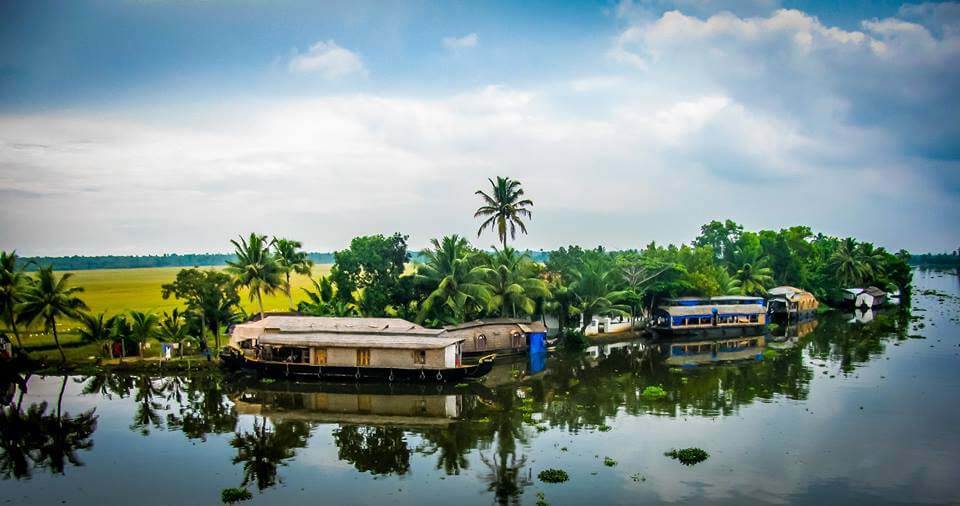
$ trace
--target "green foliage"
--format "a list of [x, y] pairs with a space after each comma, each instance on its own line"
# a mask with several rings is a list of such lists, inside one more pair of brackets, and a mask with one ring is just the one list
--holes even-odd
[[511, 239], [515, 239], [517, 228], [526, 235], [527, 231], [523, 219], [533, 217], [529, 209], [534, 203], [528, 199], [523, 199], [524, 191], [520, 182], [512, 179], [498, 176], [496, 180], [488, 179], [491, 187], [489, 193], [479, 190], [474, 193], [480, 196], [484, 203], [474, 214], [474, 218], [485, 217], [485, 221], [480, 226], [478, 232], [478, 238], [486, 227], [496, 232], [501, 243], [502, 249], [507, 249], [507, 238], [508, 232]]
[[235, 504], [235, 503], [252, 499], [252, 495], [246, 488], [227, 488], [222, 490], [221, 497], [222, 502], [226, 504]]
[[301, 250], [302, 244], [298, 241], [274, 237], [271, 244], [278, 265], [283, 276], [282, 289], [288, 298], [290, 309], [293, 310], [294, 306], [291, 291], [291, 274], [296, 273], [304, 275], [310, 275], [314, 263], [309, 258], [306, 252]]
[[45, 267], [37, 271], [35, 279], [24, 292], [21, 303], [17, 307], [18, 313], [17, 317], [18, 323], [30, 324], [36, 322], [42, 323], [45, 329], [53, 334], [63, 365], [67, 361], [61, 346], [57, 329], [57, 319], [64, 318], [78, 319], [83, 310], [88, 310], [86, 304], [76, 295], [83, 291], [82, 287], [70, 286], [71, 273], [65, 273], [58, 278], [51, 267]]
[[618, 463], [616, 460], [608, 456], [604, 456], [604, 465], [608, 467], [613, 467], [617, 465]]
[[335, 262], [331, 272], [331, 279], [336, 286], [336, 299], [345, 303], [356, 303], [361, 313], [366, 316], [386, 316], [388, 307], [405, 304], [410, 295], [400, 280], [405, 268], [405, 263], [410, 259], [407, 249], [407, 236], [396, 233], [389, 237], [378, 235], [357, 237], [352, 240], [349, 248], [335, 253]]
[[569, 480], [569, 476], [566, 471], [560, 469], [550, 468], [542, 471], [538, 474], [538, 478], [542, 481], [548, 483], [561, 483]]
[[687, 448], [679, 450], [673, 449], [665, 453], [664, 455], [680, 461], [683, 465], [690, 466], [697, 464], [707, 459], [709, 455], [707, 452], [699, 448]]
[[[214, 333], [218, 348], [220, 326], [239, 320], [238, 312], [240, 299], [230, 275], [214, 270], [203, 270], [190, 268], [179, 271], [174, 282], [161, 285], [162, 298], [166, 299], [172, 296], [186, 303], [188, 314], [202, 322], [200, 328]], [[201, 331], [200, 340], [204, 347], [205, 339]]]
[[226, 271], [233, 276], [236, 284], [250, 290], [250, 298], [257, 301], [261, 318], [265, 316], [263, 306], [262, 297], [264, 293], [270, 294], [282, 286], [281, 275], [284, 271], [277, 259], [270, 250], [270, 244], [265, 240], [267, 236], [251, 233], [248, 239], [230, 240], [236, 251], [236, 260], [228, 261]]
[[439, 242], [436, 238], [430, 241], [434, 248], [423, 251], [424, 263], [418, 265], [414, 281], [430, 292], [420, 305], [416, 320], [421, 323], [429, 316], [435, 321], [447, 323], [456, 323], [471, 319], [482, 313], [489, 303], [492, 295], [492, 288], [488, 281], [493, 274], [490, 268], [484, 264], [484, 256], [470, 246], [467, 240], [457, 235], [443, 237]]
[[641, 396], [647, 399], [662, 399], [668, 395], [666, 391], [660, 386], [655, 386], [651, 385], [644, 388], [643, 393], [642, 391]]

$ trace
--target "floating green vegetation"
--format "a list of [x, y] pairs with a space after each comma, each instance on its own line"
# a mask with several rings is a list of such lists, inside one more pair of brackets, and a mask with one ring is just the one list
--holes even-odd
[[569, 477], [566, 471], [559, 469], [550, 468], [542, 471], [538, 474], [538, 478], [542, 481], [548, 483], [560, 483], [568, 481]]
[[222, 502], [226, 504], [233, 504], [242, 501], [250, 500], [252, 498], [252, 494], [244, 488], [227, 488], [222, 490], [221, 497]]
[[667, 392], [660, 386], [647, 386], [643, 391], [641, 395], [645, 398], [650, 399], [659, 399], [663, 398], [667, 396]]
[[469, 387], [469, 384], [465, 383], [459, 383], [454, 386], [457, 388], [465, 388]]
[[609, 426], [605, 424], [602, 424], [598, 426], [597, 429], [602, 432], [607, 432], [613, 429]]
[[777, 350], [773, 349], [766, 349], [762, 354], [764, 358], [764, 359], [771, 360], [777, 358], [779, 354]]
[[540, 424], [541, 425], [537, 425], [534, 427], [537, 432], [544, 432], [548, 430], [550, 428], [546, 425]]
[[271, 384], [276, 382], [276, 380], [272, 378], [262, 378], [261, 381], [261, 383], [266, 384]]
[[543, 492], [537, 492], [536, 496], [537, 496], [536, 506], [549, 506], [549, 503], [545, 500], [545, 496]]
[[645, 482], [646, 480], [645, 476], [639, 473], [633, 473], [635, 474], [631, 475], [631, 479], [635, 482]]
[[686, 448], [681, 450], [674, 449], [664, 454], [664, 455], [680, 461], [684, 465], [691, 466], [699, 463], [705, 460], [709, 457], [708, 453], [702, 449], [698, 448]]
[[613, 467], [617, 465], [617, 461], [609, 456], [605, 456], [604, 459], [604, 465], [608, 467]]

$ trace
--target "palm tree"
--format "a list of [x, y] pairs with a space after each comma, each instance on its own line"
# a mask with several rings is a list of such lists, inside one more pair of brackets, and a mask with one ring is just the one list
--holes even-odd
[[517, 227], [523, 234], [527, 233], [523, 218], [531, 218], [532, 214], [528, 207], [533, 207], [533, 202], [528, 199], [523, 199], [524, 192], [519, 181], [497, 176], [496, 181], [489, 179], [491, 190], [489, 194], [481, 190], [477, 190], [475, 194], [481, 196], [484, 203], [475, 213], [474, 218], [487, 217], [478, 230], [478, 238], [486, 227], [497, 232], [503, 249], [507, 248], [507, 233], [509, 229], [510, 238], [515, 239]]
[[126, 343], [131, 340], [132, 330], [131, 325], [126, 316], [121, 314], [111, 318], [110, 335], [111, 342], [119, 342], [120, 346], [120, 362], [122, 363], [126, 355]]
[[[102, 343], [109, 343], [112, 339], [113, 318], [106, 318], [105, 313], [101, 312], [100, 314], [96, 315], [85, 313], [80, 314], [80, 320], [81, 326], [78, 331], [78, 333], [82, 341], [100, 344], [102, 349]], [[109, 358], [113, 358], [112, 353], [112, 347], [108, 345], [107, 350]]]
[[580, 331], [584, 332], [591, 323], [594, 315], [615, 314], [623, 316], [630, 316], [629, 306], [615, 303], [620, 300], [628, 299], [628, 292], [614, 290], [614, 278], [616, 272], [605, 269], [601, 262], [591, 261], [586, 261], [576, 274], [576, 278], [570, 288], [575, 297], [576, 303], [572, 308], [583, 316]]
[[251, 233], [247, 241], [241, 237], [239, 242], [231, 240], [236, 250], [237, 261], [227, 261], [228, 266], [226, 270], [235, 278], [237, 284], [250, 289], [250, 300], [257, 300], [261, 319], [265, 318], [262, 297], [262, 293], [271, 294], [281, 286], [280, 274], [281, 269], [275, 257], [271, 252], [265, 236]]
[[17, 348], [20, 353], [25, 353], [17, 327], [16, 307], [22, 300], [24, 292], [28, 286], [30, 280], [17, 265], [17, 256], [15, 251], [8, 252], [2, 251], [0, 255], [0, 321], [6, 322], [10, 327], [17, 341]]
[[176, 307], [171, 314], [164, 313], [163, 319], [161, 319], [157, 335], [162, 341], [178, 343], [179, 347], [179, 353], [181, 360], [183, 357], [183, 349], [187, 341], [194, 338], [189, 335], [185, 319]]
[[535, 297], [549, 297], [550, 293], [546, 282], [536, 276], [534, 272], [534, 265], [527, 254], [519, 254], [512, 248], [507, 247], [503, 250], [497, 251], [489, 261], [486, 277], [486, 281], [489, 286], [490, 296], [488, 302], [488, 310], [504, 316], [510, 315], [516, 318], [518, 311], [524, 314], [532, 314], [536, 308]]
[[865, 263], [858, 253], [856, 240], [852, 238], [845, 238], [838, 245], [836, 249], [830, 257], [829, 264], [830, 270], [836, 273], [836, 280], [844, 287], [849, 287], [857, 285], [863, 282], [869, 273], [870, 266]]
[[741, 294], [741, 284], [740, 280], [730, 275], [726, 268], [720, 266], [717, 270], [717, 274], [716, 279], [718, 287], [719, 295], [732, 295]]
[[441, 241], [432, 238], [431, 243], [434, 248], [423, 252], [426, 259], [425, 263], [418, 266], [415, 279], [433, 289], [421, 305], [417, 321], [422, 323], [427, 314], [437, 308], [441, 311], [447, 310], [454, 315], [464, 316], [469, 310], [468, 306], [481, 307], [490, 301], [490, 287], [484, 280], [490, 273], [490, 269], [478, 264], [478, 256], [472, 251], [466, 239], [457, 235], [443, 237]]
[[865, 267], [865, 276], [870, 277], [872, 282], [876, 284], [876, 280], [884, 275], [884, 264], [886, 253], [885, 248], [876, 248], [872, 243], [864, 242], [859, 244], [856, 250], [856, 254]]
[[141, 358], [143, 357], [143, 344], [150, 338], [156, 335], [159, 323], [159, 319], [156, 314], [137, 311], [130, 312], [131, 322], [131, 339], [138, 343], [138, 353]]
[[303, 275], [309, 275], [314, 264], [309, 258], [306, 252], [301, 250], [302, 244], [298, 241], [274, 237], [271, 244], [273, 246], [274, 254], [281, 271], [284, 275], [283, 290], [288, 298], [291, 311], [295, 310], [291, 292], [291, 282], [290, 280], [292, 272]]
[[734, 275], [735, 282], [739, 285], [741, 294], [746, 295], [763, 295], [767, 293], [766, 287], [773, 284], [772, 270], [768, 267], [749, 263], [745, 263]]
[[313, 290], [306, 288], [301, 288], [308, 300], [301, 301], [296, 308], [298, 312], [315, 316], [328, 316], [331, 310], [330, 305], [333, 298], [333, 285], [328, 276], [322, 276], [318, 279], [311, 278]]
[[68, 286], [72, 273], [65, 273], [58, 278], [51, 267], [42, 267], [37, 272], [35, 281], [24, 293], [19, 309], [18, 320], [30, 324], [39, 320], [43, 322], [45, 330], [52, 332], [63, 365], [66, 365], [66, 358], [61, 346], [56, 326], [56, 320], [63, 317], [72, 318], [77, 318], [82, 310], [88, 309], [86, 305], [76, 294], [83, 291], [83, 287]]

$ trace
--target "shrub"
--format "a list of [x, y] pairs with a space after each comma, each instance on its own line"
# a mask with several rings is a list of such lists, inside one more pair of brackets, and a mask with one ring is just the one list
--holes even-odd
[[227, 488], [222, 490], [221, 495], [222, 502], [228, 504], [233, 504], [237, 502], [248, 500], [252, 498], [252, 494], [247, 490], [243, 488]]
[[542, 471], [538, 474], [538, 478], [542, 481], [548, 483], [560, 483], [565, 482], [569, 480], [569, 475], [563, 470], [550, 468], [552, 469], [546, 469]]
[[681, 450], [674, 449], [664, 454], [664, 455], [680, 461], [682, 465], [692, 466], [705, 460], [710, 456], [707, 452], [699, 448], [686, 448]]

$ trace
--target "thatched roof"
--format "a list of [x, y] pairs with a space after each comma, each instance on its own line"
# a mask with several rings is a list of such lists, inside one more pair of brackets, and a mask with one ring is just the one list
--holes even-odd
[[546, 332], [546, 328], [543, 323], [538, 321], [532, 322], [528, 320], [509, 318], [489, 318], [487, 319], [480, 319], [455, 325], [444, 327], [448, 331], [454, 331], [480, 327], [491, 325], [517, 325], [523, 332], [530, 333], [539, 333]]

